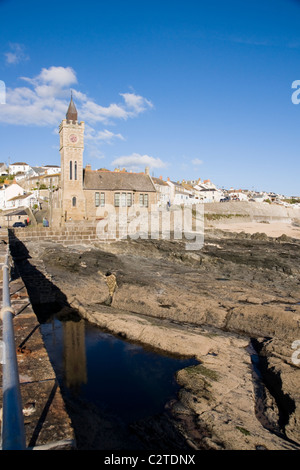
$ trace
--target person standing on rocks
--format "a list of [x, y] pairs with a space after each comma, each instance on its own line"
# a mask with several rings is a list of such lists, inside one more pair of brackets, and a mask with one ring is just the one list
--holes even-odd
[[109, 271], [107, 271], [105, 275], [99, 271], [98, 270], [98, 274], [105, 279], [105, 281], [108, 287], [109, 292], [109, 296], [103, 304], [110, 305], [112, 304], [113, 296], [117, 287], [116, 275]]

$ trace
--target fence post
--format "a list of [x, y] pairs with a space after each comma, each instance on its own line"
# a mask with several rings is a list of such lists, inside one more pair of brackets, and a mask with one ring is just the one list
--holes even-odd
[[9, 277], [9, 255], [7, 254], [5, 260], [4, 266], [2, 267], [3, 271], [2, 307], [1, 316], [3, 327], [3, 398], [2, 425], [2, 450], [25, 450], [26, 446], [25, 431], [20, 388], [18, 368], [13, 323], [13, 311], [10, 300]]

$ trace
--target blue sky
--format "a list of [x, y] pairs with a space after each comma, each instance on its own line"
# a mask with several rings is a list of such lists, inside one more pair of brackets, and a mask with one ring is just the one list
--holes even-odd
[[150, 165], [152, 175], [176, 180], [201, 178], [210, 180], [220, 187], [273, 191], [287, 195], [300, 195], [300, 104], [293, 103], [292, 94], [300, 99], [300, 81], [293, 90], [291, 85], [300, 78], [300, 1], [294, 0], [142, 0], [76, 1], [0, 0], [0, 79], [6, 84], [6, 104], [0, 104], [0, 161], [24, 161], [32, 165], [60, 164], [58, 127], [66, 112], [71, 88], [80, 118], [86, 125], [84, 164], [90, 163], [93, 169], [122, 167], [139, 171]]

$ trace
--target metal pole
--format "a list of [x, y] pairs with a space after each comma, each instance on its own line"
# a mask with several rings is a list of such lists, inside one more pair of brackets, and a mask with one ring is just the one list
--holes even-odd
[[1, 310], [3, 327], [3, 345], [4, 349], [3, 354], [3, 405], [2, 428], [2, 450], [24, 450], [26, 446], [25, 431], [19, 380], [18, 366], [14, 336], [13, 319], [13, 312], [10, 301], [9, 278], [9, 257], [7, 253], [3, 269], [3, 306]]

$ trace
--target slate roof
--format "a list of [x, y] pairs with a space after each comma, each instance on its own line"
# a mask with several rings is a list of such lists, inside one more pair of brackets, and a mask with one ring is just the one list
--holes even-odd
[[152, 179], [154, 183], [155, 184], [163, 186], [170, 186], [165, 181], [159, 178], [153, 177]]
[[76, 107], [73, 100], [72, 96], [71, 94], [71, 98], [68, 110], [66, 115], [66, 119], [70, 121], [77, 121], [78, 117], [78, 115]]
[[151, 180], [150, 176], [143, 173], [112, 172], [108, 171], [100, 171], [84, 170], [84, 189], [96, 190], [127, 191], [150, 192], [156, 192], [155, 187]]
[[29, 194], [19, 195], [14, 197], [8, 200], [9, 201], [17, 200], [21, 199], [25, 199], [33, 195], [31, 194], [33, 193], [27, 193]]
[[6, 216], [13, 216], [20, 215], [18, 216], [24, 215], [28, 215], [26, 211], [23, 209], [21, 209], [16, 211], [10, 212], [3, 212], [3, 215]]
[[21, 165], [29, 165], [27, 163], [23, 162], [16, 162], [12, 164], [9, 166], [18, 165], [18, 166]]

